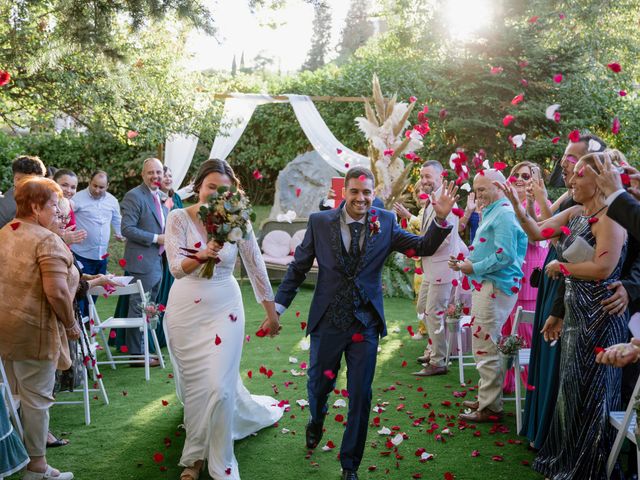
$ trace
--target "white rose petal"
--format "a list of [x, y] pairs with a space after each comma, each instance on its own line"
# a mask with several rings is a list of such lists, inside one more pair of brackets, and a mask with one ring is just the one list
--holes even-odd
[[322, 447], [322, 450], [326, 452], [329, 451], [333, 450], [334, 447], [331, 447], [327, 445], [326, 445]]
[[404, 439], [402, 434], [398, 434], [392, 438], [391, 441], [393, 444], [393, 445], [397, 446], [401, 444], [402, 443]]
[[386, 410], [383, 407], [379, 406], [375, 406], [373, 409], [374, 412], [376, 413], [380, 413]]
[[310, 346], [310, 342], [305, 336], [299, 343], [299, 348], [303, 351], [305, 351], [309, 350]]
[[400, 327], [396, 326], [397, 327], [393, 327], [391, 331], [393, 332], [391, 333], [400, 333], [401, 330]]
[[450, 162], [449, 164], [451, 169], [453, 170], [455, 169], [455, 165], [453, 161], [454, 159], [458, 158], [458, 152], [454, 153], [450, 156]]
[[446, 429], [443, 429], [441, 433], [443, 434], [450, 435], [450, 431], [449, 428], [444, 428]]
[[425, 461], [432, 459], [435, 456], [432, 454], [427, 452], [423, 452], [421, 455], [421, 456], [420, 460]]
[[289, 359], [289, 363], [296, 364], [298, 363], [298, 359], [294, 357], [290, 356]]
[[383, 427], [382, 429], [378, 430], [377, 434], [378, 433], [380, 435], [387, 435], [391, 434], [391, 430], [387, 427]]
[[305, 372], [301, 372], [295, 369], [291, 369], [290, 371], [293, 376], [305, 376], [306, 374]]
[[335, 408], [346, 407], [346, 401], [343, 399], [338, 399], [334, 402], [333, 407]]
[[465, 183], [459, 188], [462, 190], [469, 192], [471, 191], [471, 187], [469, 183]]
[[512, 137], [512, 141], [516, 148], [520, 148], [523, 144], [525, 139], [526, 139], [526, 134], [523, 133], [523, 134], [516, 135]]
[[295, 402], [301, 407], [305, 407], [309, 405], [309, 402], [305, 399], [300, 399]]
[[546, 108], [545, 114], [546, 118], [550, 120], [554, 120], [554, 116], [556, 112], [560, 107], [562, 105], [558, 104], [552, 104]]
[[600, 143], [597, 141], [593, 139], [590, 139], [588, 145], [588, 152], [598, 152], [601, 148], [602, 147]]
[[490, 164], [488, 160], [485, 160], [482, 165], [485, 169], [489, 169], [491, 168]]
[[286, 428], [283, 428], [281, 431], [282, 434], [286, 434], [290, 432], [290, 430]]

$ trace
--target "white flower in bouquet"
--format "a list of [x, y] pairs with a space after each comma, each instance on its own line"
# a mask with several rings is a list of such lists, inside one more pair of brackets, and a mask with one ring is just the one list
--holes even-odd
[[230, 242], [235, 242], [242, 239], [243, 237], [243, 233], [242, 229], [238, 227], [234, 227], [229, 233], [228, 238]]

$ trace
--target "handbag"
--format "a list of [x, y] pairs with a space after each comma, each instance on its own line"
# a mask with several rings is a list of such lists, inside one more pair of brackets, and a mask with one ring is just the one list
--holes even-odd
[[529, 283], [532, 287], [537, 288], [539, 288], [542, 276], [542, 268], [540, 267], [535, 267], [532, 272], [529, 278]]

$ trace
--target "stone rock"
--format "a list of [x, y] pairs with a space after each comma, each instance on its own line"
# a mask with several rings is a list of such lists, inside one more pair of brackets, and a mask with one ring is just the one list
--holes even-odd
[[[296, 212], [298, 218], [308, 218], [310, 214], [319, 210], [318, 206], [321, 199], [325, 198], [331, 184], [331, 177], [342, 176], [321, 158], [317, 152], [311, 151], [298, 156], [293, 160], [279, 173], [276, 183], [275, 201], [270, 214], [270, 218], [275, 219], [278, 214], [292, 210]], [[296, 192], [299, 187], [301, 193], [296, 197]]]

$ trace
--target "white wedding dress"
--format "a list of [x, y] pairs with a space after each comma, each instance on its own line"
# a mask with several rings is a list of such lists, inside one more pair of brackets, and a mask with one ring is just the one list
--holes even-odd
[[216, 480], [235, 480], [240, 478], [233, 447], [234, 440], [243, 438], [278, 421], [283, 416], [283, 408], [278, 407], [278, 401], [270, 397], [251, 395], [240, 379], [239, 369], [245, 335], [244, 331], [245, 321], [241, 292], [232, 272], [239, 251], [248, 273], [257, 301], [273, 300], [273, 293], [262, 257], [253, 232], [249, 237], [234, 244], [226, 243], [220, 252], [221, 262], [216, 265], [212, 279], [199, 278], [199, 268], [187, 276], [180, 266], [187, 254], [182, 248], [197, 249], [196, 245], [200, 242], [203, 248], [206, 242], [185, 210], [177, 209], [169, 213], [166, 224], [165, 244], [170, 269], [175, 279], [169, 294], [164, 320], [164, 327], [172, 363], [178, 396], [184, 404], [184, 419], [186, 438], [180, 465], [191, 466], [198, 460], [207, 459], [209, 474]]

